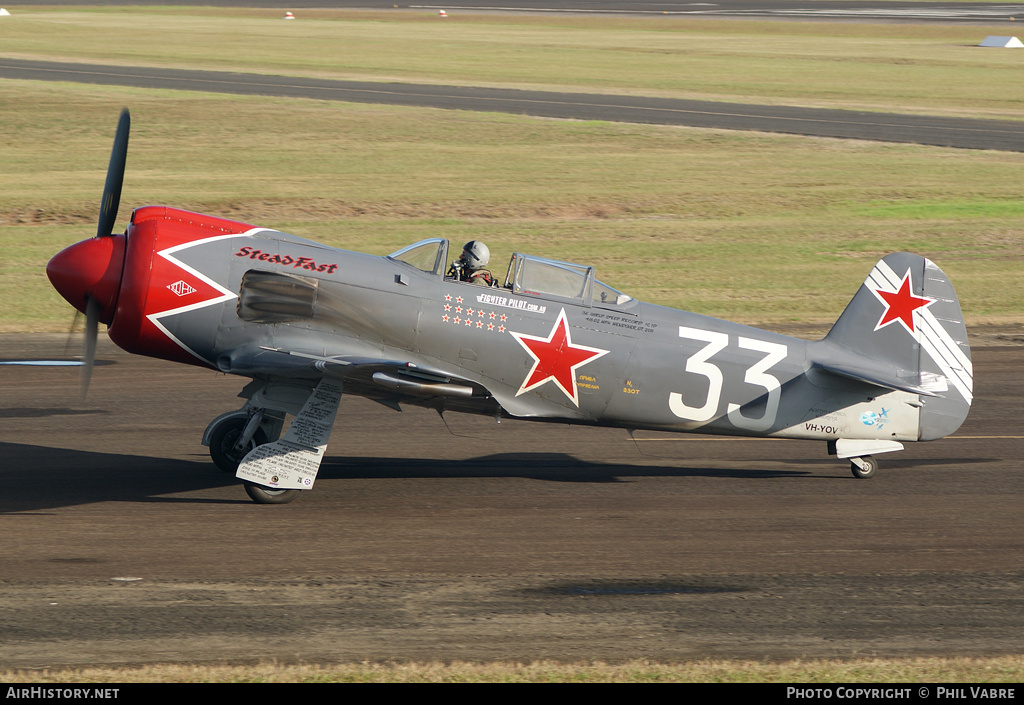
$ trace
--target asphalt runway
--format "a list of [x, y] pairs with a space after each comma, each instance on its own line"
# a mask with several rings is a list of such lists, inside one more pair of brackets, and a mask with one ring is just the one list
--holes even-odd
[[[555, 659], [564, 661], [646, 659], [968, 656], [1020, 653], [1024, 629], [1024, 484], [1021, 476], [1024, 346], [975, 347], [976, 399], [971, 415], [956, 436], [883, 457], [877, 477], [860, 481], [816, 443], [647, 434], [635, 445], [624, 431], [505, 421], [408, 409], [400, 413], [358, 398], [345, 398], [316, 488], [287, 506], [255, 506], [237, 483], [214, 467], [198, 439], [210, 419], [237, 406], [242, 380], [200, 369], [127, 355], [103, 340], [87, 402], [78, 403], [76, 369], [0, 365], [0, 666], [22, 668], [176, 662]], [[0, 343], [0, 361], [65, 355], [63, 336], [6, 335]]]
[[779, 106], [768, 106], [636, 96], [562, 93], [491, 88], [327, 80], [304, 77], [38, 61], [0, 58], [0, 79], [60, 81], [251, 95], [261, 95], [509, 113], [564, 119], [593, 120], [674, 125], [717, 129], [750, 130], [823, 137], [909, 143], [959, 148], [1024, 151], [1024, 121], [972, 119]]
[[[423, 3], [397, 6], [413, 9], [436, 10], [445, 9], [447, 13], [468, 12], [521, 12], [568, 15], [641, 16], [650, 18], [669, 17], [799, 20], [877, 22], [1008, 23], [1014, 17], [1024, 17], [1024, 10], [1018, 5], [1003, 3], [898, 2], [851, 0], [834, 0], [825, 4], [812, 0], [719, 0], [715, 2], [681, 2], [670, 0], [647, 2], [640, 0], [514, 0], [510, 2], [489, 2], [478, 0], [455, 0], [449, 5], [442, 0], [431, 4]], [[386, 10], [389, 4], [384, 0], [341, 0], [340, 6], [370, 6]]]
[[[719, 0], [715, 2], [689, 2], [673, 0], [650, 2], [643, 0], [504, 0], [497, 2], [474, 0], [426, 3], [395, 3], [390, 0], [294, 0], [287, 6], [292, 9], [307, 8], [394, 10], [403, 11], [434, 11], [488, 13], [524, 13], [558, 15], [603, 15], [607, 16], [764, 18], [788, 21], [796, 19], [816, 19], [825, 21], [981, 23], [1009, 22], [1014, 17], [1024, 17], [1024, 11], [1019, 4], [992, 2], [942, 2], [855, 0], [832, 0], [825, 5], [815, 0]], [[17, 7], [46, 6], [88, 6], [92, 5], [123, 6], [168, 5], [166, 0], [18, 0]], [[279, 0], [204, 0], [200, 2], [176, 4], [199, 4], [203, 6], [283, 9]]]

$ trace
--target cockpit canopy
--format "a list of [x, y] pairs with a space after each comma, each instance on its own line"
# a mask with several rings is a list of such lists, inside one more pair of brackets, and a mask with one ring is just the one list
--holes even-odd
[[514, 252], [511, 258], [506, 278], [506, 287], [516, 294], [581, 300], [585, 304], [593, 303], [621, 305], [630, 302], [632, 298], [594, 279], [594, 267], [573, 264]]
[[448, 246], [448, 240], [441, 238], [433, 238], [409, 245], [387, 256], [388, 259], [404, 262], [419, 270], [433, 274], [442, 274], [446, 263], [446, 257]]
[[[593, 267], [574, 264], [518, 253], [511, 255], [504, 288], [518, 295], [568, 300], [572, 300], [583, 305], [622, 306], [634, 300], [630, 297], [595, 279]], [[442, 276], [447, 262], [448, 242], [445, 238], [432, 238], [408, 246], [388, 255], [389, 259], [402, 262], [426, 273]]]

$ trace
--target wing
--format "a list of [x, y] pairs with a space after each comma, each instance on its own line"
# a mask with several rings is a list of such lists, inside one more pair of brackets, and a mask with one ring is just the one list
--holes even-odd
[[313, 384], [326, 377], [341, 381], [346, 392], [364, 396], [394, 408], [401, 402], [446, 409], [471, 411], [479, 413], [499, 408], [491, 392], [482, 384], [458, 375], [405, 360], [392, 360], [351, 356], [330, 356], [247, 344], [220, 356], [216, 364], [222, 372], [269, 380]]

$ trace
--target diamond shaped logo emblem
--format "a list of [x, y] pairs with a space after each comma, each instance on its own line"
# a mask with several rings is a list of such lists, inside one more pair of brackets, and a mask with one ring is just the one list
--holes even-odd
[[180, 297], [193, 293], [197, 290], [188, 284], [183, 280], [180, 280], [166, 287]]

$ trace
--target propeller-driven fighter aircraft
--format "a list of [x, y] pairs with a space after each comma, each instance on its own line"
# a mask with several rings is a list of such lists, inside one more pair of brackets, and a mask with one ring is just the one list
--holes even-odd
[[286, 503], [314, 485], [342, 393], [364, 396], [394, 408], [407, 404], [508, 418], [637, 429], [816, 440], [841, 459], [849, 459], [854, 477], [872, 477], [878, 468], [874, 455], [903, 449], [903, 443], [939, 439], [958, 429], [972, 402], [972, 366], [963, 316], [951, 283], [935, 263], [914, 254], [896, 253], [879, 260], [824, 340], [808, 341], [639, 301], [597, 280], [592, 267], [514, 253], [503, 282], [468, 283], [447, 267], [450, 243], [441, 237], [416, 243], [383, 257], [335, 249], [274, 230], [163, 206], [137, 207], [124, 234], [112, 234], [125, 166], [130, 118], [126, 109], [119, 123], [105, 186], [97, 235], [57, 253], [46, 271], [57, 292], [87, 317], [84, 383], [93, 362], [98, 323], [107, 324], [109, 337], [125, 351], [210, 368], [249, 379], [240, 394], [245, 404], [212, 420], [203, 437], [217, 466], [240, 477], [250, 497], [258, 503]]

